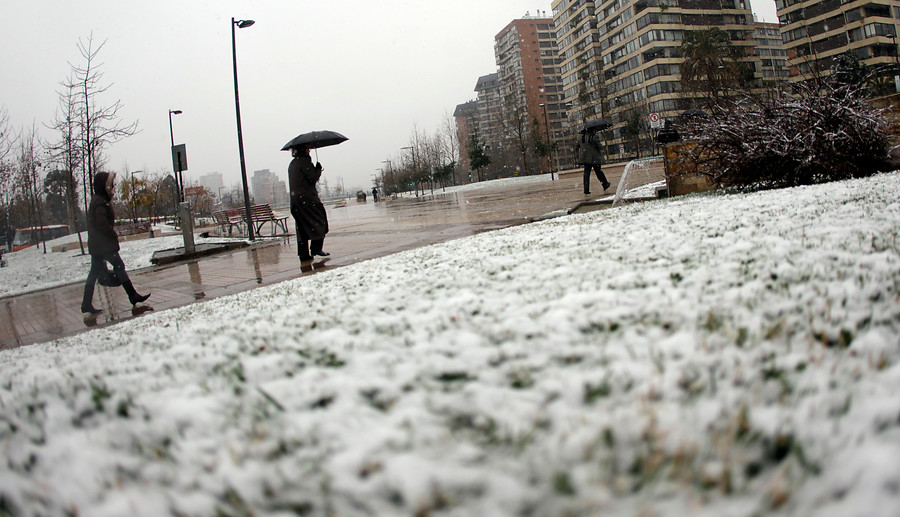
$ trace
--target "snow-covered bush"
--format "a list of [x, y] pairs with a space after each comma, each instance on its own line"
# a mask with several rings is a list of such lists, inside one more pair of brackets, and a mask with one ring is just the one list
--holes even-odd
[[887, 124], [880, 111], [867, 103], [861, 89], [852, 87], [836, 87], [821, 82], [811, 85], [796, 85], [793, 92], [773, 91], [763, 95], [749, 95], [723, 106], [708, 117], [696, 119], [686, 128], [685, 135], [697, 145], [690, 147], [688, 158], [697, 163], [699, 173], [709, 176], [718, 185], [724, 187], [776, 188], [811, 184], [867, 176], [885, 169], [888, 147]]

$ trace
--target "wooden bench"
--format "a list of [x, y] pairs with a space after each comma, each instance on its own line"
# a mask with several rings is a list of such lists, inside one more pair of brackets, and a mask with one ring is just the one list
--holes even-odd
[[[288, 233], [287, 228], [287, 221], [290, 216], [276, 216], [269, 204], [262, 204], [258, 205], [254, 205], [250, 207], [251, 213], [251, 222], [254, 226], [257, 235], [266, 223], [272, 223], [272, 236], [276, 235], [276, 231], [280, 228], [285, 234]], [[242, 217], [245, 210], [240, 210]]]
[[227, 209], [213, 212], [213, 217], [216, 224], [220, 226], [222, 234], [224, 235], [226, 228], [229, 236], [232, 235], [232, 231], [235, 225], [238, 227], [239, 232], [243, 233], [242, 226], [244, 222], [243, 210], [235, 209]]
[[128, 223], [116, 224], [114, 228], [117, 235], [121, 236], [125, 236], [143, 233], [148, 233], [150, 230], [150, 222], [140, 222], [138, 223]]

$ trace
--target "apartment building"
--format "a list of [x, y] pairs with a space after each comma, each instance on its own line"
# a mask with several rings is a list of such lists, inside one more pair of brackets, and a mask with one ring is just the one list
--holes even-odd
[[551, 4], [560, 60], [560, 71], [563, 100], [570, 105], [568, 110], [569, 120], [575, 129], [586, 121], [605, 116], [605, 91], [603, 83], [598, 25], [594, 0], [555, 0]]
[[501, 90], [497, 72], [479, 77], [475, 85], [477, 114], [475, 122], [471, 128], [478, 141], [490, 149], [500, 149], [503, 145], [503, 130], [501, 106]]
[[208, 174], [199, 176], [198, 183], [208, 191], [215, 199], [219, 200], [221, 191], [224, 187], [224, 183], [222, 174], [218, 172], [213, 172]]
[[469, 157], [470, 141], [478, 116], [477, 101], [469, 101], [465, 103], [457, 105], [453, 114], [455, 120], [459, 145], [459, 164], [464, 171], [472, 170]]
[[573, 152], [569, 143], [569, 129], [559, 72], [560, 59], [552, 18], [546, 17], [546, 13], [532, 16], [526, 13], [525, 17], [513, 20], [495, 36], [494, 51], [497, 64], [503, 114], [501, 121], [504, 127], [507, 149], [516, 147], [515, 139], [531, 148], [534, 140], [557, 144], [552, 163], [549, 156], [542, 157], [534, 167], [528, 163], [529, 173], [539, 170], [546, 173], [562, 164], [567, 167], [572, 164]]
[[262, 204], [266, 203], [275, 206], [287, 205], [288, 200], [287, 188], [285, 182], [279, 178], [268, 169], [264, 169], [255, 171], [251, 179], [251, 186], [255, 204]]
[[782, 42], [779, 23], [755, 22], [755, 30], [756, 47], [753, 54], [758, 57], [756, 75], [762, 79], [764, 84], [771, 84], [787, 80], [789, 75], [786, 52]]
[[[733, 46], [745, 48], [746, 62], [756, 67], [753, 49], [755, 45], [753, 17], [746, 0], [555, 0], [552, 5], [561, 55], [565, 102], [573, 104], [568, 114], [572, 123], [602, 116], [614, 125], [607, 133], [607, 155], [609, 160], [623, 160], [653, 151], [651, 134], [648, 130], [650, 114], [657, 114], [663, 119], [673, 119], [685, 110], [698, 105], [699, 97], [682, 91], [680, 45], [687, 31], [717, 28], [727, 33]], [[626, 127], [635, 117], [639, 117], [641, 132], [636, 138], [626, 132]]]
[[900, 0], [776, 0], [776, 7], [781, 27], [781, 32], [790, 67], [790, 80], [794, 82], [818, 76], [829, 76], [832, 59], [839, 54], [849, 51], [854, 52], [863, 62], [886, 75], [895, 75], [898, 61], [897, 39], [900, 16]]

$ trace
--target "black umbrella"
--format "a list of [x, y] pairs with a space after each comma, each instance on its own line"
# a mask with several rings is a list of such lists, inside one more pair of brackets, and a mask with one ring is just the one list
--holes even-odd
[[307, 146], [312, 149], [336, 145], [349, 139], [337, 132], [326, 130], [321, 131], [314, 131], [299, 135], [289, 141], [281, 150], [289, 150], [295, 147]]
[[682, 113], [682, 117], [689, 118], [703, 118], [707, 117], [707, 113], [699, 109], [695, 108], [692, 108], [687, 110]]
[[607, 129], [612, 126], [607, 120], [600, 118], [588, 122], [583, 125], [579, 131], [580, 133], [584, 133], [594, 131], [601, 131]]

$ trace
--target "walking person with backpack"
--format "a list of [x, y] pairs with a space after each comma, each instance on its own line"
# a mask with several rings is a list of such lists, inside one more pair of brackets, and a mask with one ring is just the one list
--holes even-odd
[[[132, 305], [136, 305], [147, 300], [151, 294], [139, 295], [130, 281], [123, 262], [118, 253], [120, 249], [118, 238], [114, 228], [115, 218], [111, 203], [115, 184], [115, 173], [98, 172], [94, 177], [92, 184], [92, 196], [87, 215], [88, 247], [91, 258], [90, 270], [85, 283], [81, 312], [93, 315], [102, 311], [93, 307], [92, 302], [95, 284], [99, 281], [101, 285], [114, 286], [122, 286], [126, 292]], [[114, 267], [111, 274], [107, 267], [107, 262]]]
[[590, 194], [590, 177], [591, 169], [593, 168], [598, 180], [600, 180], [604, 190], [608, 189], [610, 184], [601, 168], [603, 156], [602, 149], [602, 145], [598, 131], [593, 129], [581, 130], [580, 142], [577, 144], [576, 151], [577, 160], [584, 165], [583, 190], [585, 195]]

